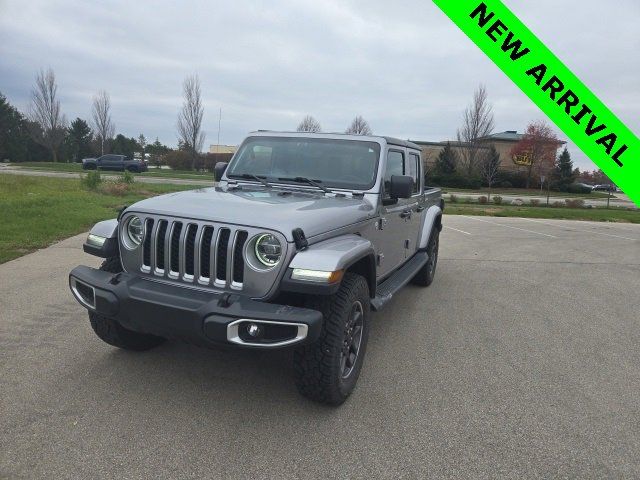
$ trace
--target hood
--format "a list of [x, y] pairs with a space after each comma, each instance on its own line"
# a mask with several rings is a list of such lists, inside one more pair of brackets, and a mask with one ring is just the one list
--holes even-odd
[[132, 211], [230, 224], [264, 228], [281, 232], [289, 241], [293, 241], [291, 230], [302, 227], [306, 237], [310, 238], [316, 235], [367, 219], [375, 214], [375, 208], [367, 198], [337, 197], [316, 192], [271, 189], [229, 190], [225, 187], [214, 187], [174, 193], [151, 198], [138, 202], [126, 210]]

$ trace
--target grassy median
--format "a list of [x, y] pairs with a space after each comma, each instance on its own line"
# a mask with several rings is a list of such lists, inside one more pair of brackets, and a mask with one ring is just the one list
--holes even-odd
[[627, 223], [640, 223], [640, 211], [620, 208], [575, 208], [561, 207], [529, 206], [497, 205], [487, 205], [467, 203], [454, 203], [446, 202], [445, 214], [472, 215], [502, 217], [511, 217], [578, 220], [591, 221], [605, 221]]
[[194, 188], [193, 186], [137, 183], [127, 184], [105, 181], [95, 190], [91, 190], [82, 185], [79, 179], [68, 179], [14, 175], [0, 175], [0, 264], [7, 261], [87, 230], [97, 221], [115, 217], [120, 209], [141, 199], [169, 192]]
[[[527, 197], [533, 196], [538, 197], [547, 197], [547, 191], [538, 189], [512, 188], [492, 188], [490, 192], [489, 189], [485, 187], [480, 189], [465, 189], [442, 187], [443, 194], [458, 194], [481, 195], [487, 196], [490, 193], [491, 196], [498, 195], [520, 196]], [[596, 199], [606, 199], [608, 194], [601, 191], [593, 191], [589, 193], [574, 193], [554, 191], [549, 191], [549, 197], [573, 198]]]

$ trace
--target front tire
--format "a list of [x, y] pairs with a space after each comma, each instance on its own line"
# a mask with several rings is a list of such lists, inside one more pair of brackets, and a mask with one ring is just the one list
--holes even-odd
[[434, 226], [434, 229], [431, 234], [427, 247], [428, 261], [417, 273], [412, 280], [412, 283], [421, 286], [428, 287], [434, 281], [438, 257], [439, 243], [439, 234], [440, 232], [438, 228]]
[[[89, 318], [91, 326], [94, 331], [99, 338], [110, 345], [127, 350], [140, 351], [148, 350], [157, 346], [164, 342], [164, 338], [152, 335], [135, 332], [127, 329], [114, 319], [89, 311]], [[120, 259], [118, 256], [105, 259], [99, 269], [111, 273], [118, 273], [123, 271]]]
[[327, 297], [320, 296], [309, 299], [306, 306], [321, 311], [324, 318], [320, 339], [313, 344], [298, 348], [294, 353], [294, 366], [296, 386], [302, 395], [319, 402], [338, 406], [347, 399], [354, 389], [362, 367], [369, 333], [370, 309], [369, 287], [366, 280], [360, 275], [347, 272], [337, 293]]
[[111, 257], [105, 259], [99, 268], [99, 270], [104, 271], [111, 273], [118, 273], [123, 272], [123, 268], [119, 256]]
[[143, 351], [151, 349], [163, 343], [165, 339], [157, 336], [135, 332], [127, 329], [123, 327], [115, 320], [90, 311], [89, 316], [90, 322], [93, 329], [97, 336], [107, 344], [126, 350]]

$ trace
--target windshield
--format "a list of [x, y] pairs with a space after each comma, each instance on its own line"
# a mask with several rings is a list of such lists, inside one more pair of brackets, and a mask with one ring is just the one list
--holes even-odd
[[249, 137], [242, 145], [226, 174], [231, 178], [247, 174], [259, 176], [270, 182], [293, 183], [296, 177], [305, 177], [320, 183], [325, 187], [366, 190], [374, 186], [380, 151], [379, 143], [363, 141], [316, 138], [268, 137]]

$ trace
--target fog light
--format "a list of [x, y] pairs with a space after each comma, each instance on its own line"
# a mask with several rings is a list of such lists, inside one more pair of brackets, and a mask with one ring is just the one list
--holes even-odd
[[250, 323], [247, 327], [247, 332], [251, 337], [256, 338], [262, 335], [262, 327], [254, 323]]

